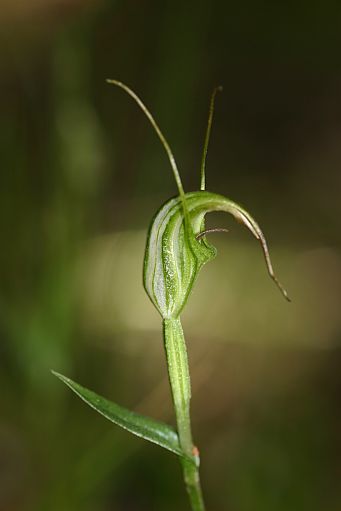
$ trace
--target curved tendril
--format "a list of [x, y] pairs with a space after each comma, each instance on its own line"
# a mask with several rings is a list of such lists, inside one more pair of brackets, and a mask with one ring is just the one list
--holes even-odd
[[113, 79], [106, 79], [107, 83], [115, 85], [119, 87], [129, 94], [135, 101], [144, 113], [149, 120], [158, 136], [168, 156], [179, 193], [182, 199], [185, 209], [185, 196], [183, 187], [181, 179], [176, 163], [174, 156], [166, 139], [160, 129], [154, 118], [142, 101], [128, 86], [121, 82]]
[[245, 225], [252, 233], [259, 242], [260, 242], [269, 276], [275, 283], [287, 301], [292, 302], [286, 290], [277, 278], [275, 274], [273, 269], [268, 247], [265, 237], [262, 231], [258, 225], [246, 212], [239, 209], [235, 217], [239, 221]]
[[264, 256], [266, 265], [268, 272], [269, 275], [274, 282], [277, 286], [286, 300], [291, 303], [291, 300], [286, 290], [276, 276], [273, 269], [271, 260], [269, 252], [265, 238], [262, 232], [257, 232], [258, 236], [258, 239], [260, 242]]
[[200, 190], [205, 190], [206, 182], [205, 174], [206, 160], [208, 147], [210, 136], [213, 117], [214, 111], [214, 104], [216, 95], [219, 90], [220, 93], [223, 89], [222, 86], [216, 86], [213, 91], [211, 97], [209, 109], [209, 114], [207, 127], [202, 156], [201, 167], [201, 181]]
[[[270, 256], [269, 251], [265, 237], [259, 226], [242, 211], [238, 211], [238, 215], [235, 216], [236, 219], [244, 224], [252, 233], [259, 242], [260, 242], [264, 257], [268, 273], [270, 277], [274, 282], [284, 297], [288, 302], [292, 302], [286, 290], [276, 276], [274, 272]], [[228, 229], [222, 228], [213, 228], [211, 229], [203, 230], [196, 235], [196, 240], [200, 240], [207, 234], [219, 232], [229, 232]]]
[[229, 230], [225, 228], [212, 228], [203, 231], [199, 233], [195, 236], [198, 241], [202, 238], [208, 234], [220, 232], [224, 232], [228, 234]]

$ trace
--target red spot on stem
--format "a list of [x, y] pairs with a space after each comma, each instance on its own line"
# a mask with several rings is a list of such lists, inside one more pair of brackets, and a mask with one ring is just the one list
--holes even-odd
[[198, 457], [199, 457], [199, 449], [195, 446], [193, 446], [192, 451], [193, 456]]

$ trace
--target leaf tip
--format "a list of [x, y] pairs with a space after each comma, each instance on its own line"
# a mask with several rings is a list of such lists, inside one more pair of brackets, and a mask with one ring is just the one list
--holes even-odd
[[70, 382], [69, 378], [68, 378], [65, 376], [52, 369], [51, 368], [51, 373], [59, 379], [66, 384], [69, 384]]

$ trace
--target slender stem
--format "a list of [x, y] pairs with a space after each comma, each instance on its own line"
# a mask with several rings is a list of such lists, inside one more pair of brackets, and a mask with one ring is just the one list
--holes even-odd
[[146, 106], [136, 93], [125, 84], [117, 80], [111, 79], [106, 79], [107, 83], [115, 85], [119, 87], [132, 97], [141, 109], [148, 119], [153, 127], [161, 142], [167, 154], [172, 170], [173, 174], [179, 193], [182, 202], [185, 219], [186, 222], [189, 223], [189, 217], [187, 209], [185, 194], [180, 175], [173, 153], [168, 143], [159, 126], [155, 120], [153, 116]]
[[213, 117], [215, 97], [218, 91], [222, 91], [222, 87], [218, 85], [213, 91], [210, 102], [209, 110], [209, 114], [207, 127], [204, 144], [202, 156], [201, 167], [201, 179], [200, 190], [205, 190], [206, 184], [205, 170], [207, 153], [210, 136]]
[[115, 85], [119, 87], [129, 94], [135, 101], [142, 110], [151, 123], [161, 142], [168, 156], [176, 183], [179, 193], [182, 198], [184, 197], [184, 191], [181, 179], [174, 156], [167, 141], [157, 123], [154, 118], [141, 99], [137, 95], [133, 90], [123, 83], [117, 80], [111, 79], [106, 79], [107, 83]]
[[186, 456], [182, 461], [184, 479], [193, 511], [205, 511], [205, 509], [200, 482], [199, 471], [199, 456], [197, 448], [193, 444], [190, 419], [190, 400], [191, 396], [189, 371], [186, 345], [180, 319], [165, 319], [163, 323], [164, 329], [164, 339], [167, 361], [168, 371], [176, 417], [178, 434], [181, 447]]

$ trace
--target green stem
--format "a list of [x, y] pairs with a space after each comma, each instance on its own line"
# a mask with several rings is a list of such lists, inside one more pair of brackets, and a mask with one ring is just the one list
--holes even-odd
[[176, 417], [179, 440], [182, 449], [186, 456], [182, 461], [184, 479], [193, 511], [205, 511], [199, 475], [199, 457], [197, 448], [193, 444], [190, 419], [190, 400], [191, 396], [189, 371], [186, 345], [180, 319], [167, 319], [163, 321], [164, 331], [164, 340], [168, 367], [168, 371]]

